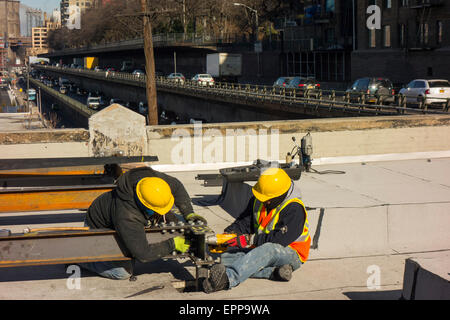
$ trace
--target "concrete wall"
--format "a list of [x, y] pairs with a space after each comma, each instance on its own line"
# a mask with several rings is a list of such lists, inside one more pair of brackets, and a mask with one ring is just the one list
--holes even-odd
[[[380, 155], [392, 154], [396, 155], [416, 153], [423, 157], [429, 157], [432, 152], [446, 152], [450, 150], [450, 116], [444, 115], [434, 116], [430, 115], [387, 117], [372, 117], [302, 120], [230, 123], [165, 126], [145, 126], [142, 118], [134, 119], [127, 108], [109, 107], [96, 114], [95, 121], [90, 120], [91, 134], [88, 130], [76, 129], [3, 132], [0, 135], [0, 158], [42, 157], [61, 157], [92, 156], [101, 149], [105, 152], [114, 148], [121, 149], [126, 155], [158, 155], [160, 165], [200, 164], [199, 168], [207, 169], [206, 163], [218, 166], [225, 163], [232, 163], [250, 162], [258, 158], [262, 159], [283, 160], [293, 146], [291, 137], [295, 136], [298, 143], [307, 132], [311, 132], [313, 144], [313, 158], [318, 164], [321, 160], [329, 162], [336, 157], [343, 157], [343, 161], [369, 161]], [[94, 126], [97, 132], [102, 132], [101, 139], [94, 139], [93, 132]], [[126, 140], [133, 144], [133, 148], [128, 148]], [[136, 135], [145, 135], [147, 137], [137, 138]], [[118, 136], [122, 142], [117, 143]]]
[[[0, 134], [0, 158], [43, 157], [69, 157], [98, 155], [100, 149], [104, 153], [113, 149], [121, 149], [127, 155], [157, 155], [160, 160], [158, 164], [170, 165], [175, 164], [214, 164], [250, 162], [258, 158], [262, 159], [283, 160], [287, 152], [292, 150], [293, 144], [291, 137], [295, 136], [298, 143], [307, 132], [311, 132], [313, 143], [313, 159], [319, 160], [338, 157], [357, 158], [360, 162], [373, 156], [387, 154], [426, 153], [450, 150], [450, 141], [446, 138], [450, 133], [450, 116], [427, 116], [381, 117], [275, 121], [243, 123], [208, 124], [144, 127], [145, 123], [143, 117], [132, 118], [134, 114], [125, 108], [109, 107], [96, 114], [90, 121], [91, 132], [79, 129], [51, 130], [42, 130], [30, 132], [9, 132]], [[132, 144], [133, 148], [127, 147], [127, 141]]]
[[295, 136], [298, 143], [307, 132], [311, 132], [313, 144], [313, 159], [321, 159], [339, 157], [365, 157], [386, 154], [419, 153], [450, 150], [450, 142], [446, 138], [450, 133], [449, 116], [407, 116], [405, 117], [373, 117], [305, 120], [275, 121], [243, 123], [234, 123], [148, 127], [147, 132], [149, 144], [148, 149], [150, 154], [158, 154], [161, 164], [199, 163], [212, 162], [218, 163], [231, 162], [245, 162], [252, 161], [258, 158], [264, 159], [281, 160], [285, 159], [286, 153], [292, 150], [293, 144], [291, 137]]

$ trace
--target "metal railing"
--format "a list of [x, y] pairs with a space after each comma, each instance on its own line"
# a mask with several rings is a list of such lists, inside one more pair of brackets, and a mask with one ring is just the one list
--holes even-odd
[[79, 113], [86, 117], [89, 117], [97, 112], [89, 108], [84, 104], [70, 97], [60, 93], [41, 82], [30, 77], [30, 84], [31, 84], [39, 88], [43, 91], [57, 100], [67, 105]]
[[[448, 114], [450, 103], [450, 98], [433, 98], [433, 105], [427, 103], [427, 99], [419, 99], [413, 102], [408, 102], [405, 96], [400, 94], [392, 95], [371, 94], [365, 93], [334, 90], [310, 89], [297, 89], [260, 85], [219, 82], [209, 83], [190, 80], [170, 79], [163, 77], [156, 77], [156, 84], [159, 89], [173, 90], [174, 92], [200, 96], [206, 96], [211, 99], [231, 99], [238, 103], [253, 104], [258, 106], [264, 103], [294, 106], [300, 106], [312, 110], [326, 112], [338, 112], [354, 114], [376, 115], [415, 114]], [[38, 66], [39, 69], [60, 72], [72, 75], [87, 77], [100, 80], [117, 82], [136, 86], [145, 87], [146, 81], [146, 75], [135, 75], [123, 72], [109, 72], [47, 66]], [[441, 107], [434, 109], [429, 108], [436, 105]]]

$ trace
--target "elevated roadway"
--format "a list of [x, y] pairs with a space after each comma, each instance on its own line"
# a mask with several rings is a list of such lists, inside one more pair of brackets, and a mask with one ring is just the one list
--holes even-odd
[[[407, 105], [403, 97], [398, 96], [393, 104], [387, 105], [381, 103], [382, 97], [370, 98], [365, 94], [352, 95], [332, 90], [317, 90], [293, 91], [265, 86], [223, 83], [215, 83], [211, 87], [187, 80], [182, 83], [177, 82], [161, 77], [157, 77], [158, 100], [164, 109], [184, 114], [188, 119], [197, 117], [210, 122], [216, 122], [287, 119], [307, 117], [334, 117], [392, 115], [423, 114], [444, 114], [448, 112], [449, 101], [443, 101], [443, 109], [415, 108]], [[146, 77], [117, 72], [108, 72], [46, 66], [34, 67], [55, 77], [61, 76], [75, 79], [84, 86], [86, 90], [104, 92], [127, 101], [131, 99], [146, 101], [145, 94], [145, 85]], [[225, 109], [229, 109], [227, 113], [216, 111]]]

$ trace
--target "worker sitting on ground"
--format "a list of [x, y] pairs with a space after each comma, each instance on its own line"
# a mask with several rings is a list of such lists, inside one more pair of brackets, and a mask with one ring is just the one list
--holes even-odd
[[203, 290], [207, 293], [233, 288], [249, 278], [260, 278], [278, 281], [290, 281], [293, 272], [297, 269], [307, 260], [311, 241], [306, 209], [300, 198], [300, 191], [284, 170], [279, 168], [269, 168], [262, 173], [258, 181], [252, 190], [254, 196], [250, 201], [245, 211], [229, 226], [224, 231], [228, 233], [234, 233], [238, 236], [228, 241], [229, 246], [226, 252], [221, 255], [221, 263], [215, 265], [211, 268], [209, 277], [203, 281]]
[[163, 222], [178, 222], [176, 215], [170, 211], [175, 204], [187, 222], [194, 221], [201, 221], [207, 225], [206, 219], [194, 213], [189, 195], [180, 181], [175, 178], [147, 167], [142, 167], [129, 170], [117, 179], [117, 187], [111, 191], [103, 194], [93, 201], [87, 211], [85, 224], [93, 229], [107, 228], [115, 230], [124, 246], [128, 250], [131, 261], [116, 261], [83, 263], [79, 265], [106, 278], [117, 279], [128, 279], [132, 276], [135, 259], [143, 263], [153, 261], [168, 255], [175, 251], [184, 253], [189, 249], [189, 244], [184, 237], [177, 237], [149, 245], [144, 228]]

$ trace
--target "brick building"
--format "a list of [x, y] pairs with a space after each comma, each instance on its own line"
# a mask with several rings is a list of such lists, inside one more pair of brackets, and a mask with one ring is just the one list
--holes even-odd
[[15, 44], [17, 41], [17, 39], [21, 37], [20, 30], [20, 17], [19, 13], [20, 7], [20, 1], [12, 0], [0, 0], [0, 65], [0, 69], [4, 69], [9, 61], [15, 60], [15, 54], [11, 50], [11, 44]]
[[[446, 0], [363, 0], [357, 1], [356, 14], [356, 36], [355, 49], [351, 54], [352, 71], [351, 76], [353, 80], [360, 77], [371, 76], [389, 77], [396, 84], [405, 84], [416, 78], [439, 78], [450, 79], [450, 1]], [[381, 23], [379, 29], [369, 30], [366, 25], [367, 18], [371, 15], [366, 13], [368, 6], [375, 4], [381, 8]]]

